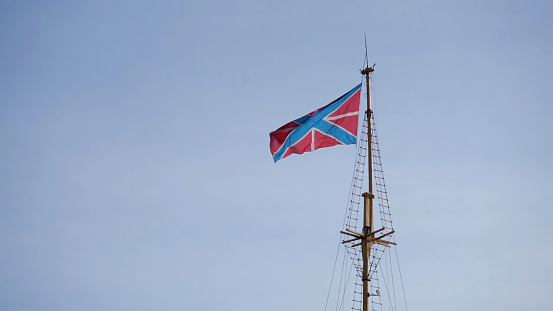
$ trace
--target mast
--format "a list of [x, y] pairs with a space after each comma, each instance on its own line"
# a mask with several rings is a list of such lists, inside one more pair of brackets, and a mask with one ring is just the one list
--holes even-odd
[[[374, 64], [373, 67], [367, 67], [360, 72], [366, 77], [367, 93], [367, 124], [368, 131], [367, 135], [368, 171], [368, 191], [362, 194], [364, 201], [363, 224], [362, 232], [357, 232], [348, 228], [344, 231], [339, 232], [354, 238], [342, 241], [342, 244], [351, 243], [351, 247], [361, 246], [362, 260], [362, 284], [363, 288], [362, 307], [362, 311], [370, 311], [370, 296], [373, 295], [377, 296], [381, 294], [377, 291], [376, 293], [370, 293], [370, 278], [371, 266], [370, 262], [371, 254], [371, 249], [375, 243], [386, 247], [390, 247], [397, 244], [394, 242], [381, 239], [392, 234], [395, 230], [386, 231], [385, 227], [375, 230], [373, 212], [374, 197], [373, 190], [373, 146], [372, 127], [371, 122], [372, 114], [370, 98], [370, 75], [374, 70]], [[381, 232], [380, 236], [376, 237], [376, 234]], [[355, 241], [359, 241], [359, 243], [353, 244]], [[371, 267], [375, 269], [376, 265]]]
[[363, 232], [364, 237], [361, 242], [363, 265], [362, 275], [363, 293], [362, 306], [363, 311], [369, 311], [370, 292], [370, 281], [369, 277], [370, 269], [370, 255], [372, 246], [374, 242], [369, 237], [374, 234], [373, 207], [374, 196], [373, 191], [373, 175], [372, 142], [372, 136], [371, 117], [372, 117], [370, 89], [370, 75], [374, 70], [374, 67], [368, 67], [361, 71], [361, 74], [365, 75], [367, 92], [367, 108], [366, 112], [368, 125], [367, 124], [368, 132], [367, 138], [368, 142], [368, 160], [368, 191], [362, 194], [364, 201]]

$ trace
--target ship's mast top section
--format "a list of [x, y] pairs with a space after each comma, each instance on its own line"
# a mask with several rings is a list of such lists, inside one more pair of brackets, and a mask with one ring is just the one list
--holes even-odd
[[361, 69], [361, 74], [366, 75], [368, 75], [375, 70], [374, 68], [374, 64], [372, 67], [368, 67], [362, 70]]
[[[373, 120], [373, 113], [371, 105], [371, 75], [375, 70], [374, 66], [363, 68], [360, 73], [366, 78], [366, 121], [367, 139], [360, 139], [361, 143], [367, 147], [359, 145], [360, 150], [365, 150], [366, 154], [358, 154], [366, 160], [368, 177], [368, 190], [360, 195], [363, 197], [363, 218], [362, 229], [356, 225], [352, 228], [347, 226], [341, 233], [350, 237], [341, 242], [351, 248], [360, 247], [361, 258], [361, 264], [358, 269], [362, 283], [362, 298], [360, 302], [362, 308], [355, 310], [368, 311], [373, 310], [373, 304], [379, 304], [380, 294], [378, 287], [377, 279], [372, 272], [376, 272], [376, 267], [380, 259], [381, 254], [377, 253], [371, 254], [373, 247], [377, 250], [382, 246], [387, 248], [397, 244], [393, 241], [385, 240], [386, 237], [392, 238], [394, 231], [392, 227], [388, 227], [382, 222], [376, 225], [374, 215], [375, 195], [382, 199], [383, 180], [377, 140]], [[387, 201], [380, 207], [387, 207]], [[358, 188], [361, 193], [361, 184]], [[359, 261], [359, 256], [355, 258]], [[381, 224], [382, 228], [378, 229]], [[371, 259], [375, 260], [371, 263]]]

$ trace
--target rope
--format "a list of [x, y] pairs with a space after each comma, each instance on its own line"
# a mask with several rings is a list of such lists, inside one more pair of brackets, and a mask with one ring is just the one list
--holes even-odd
[[397, 310], [397, 304], [395, 288], [394, 280], [393, 267], [392, 263], [392, 259], [390, 255], [390, 252], [388, 252], [389, 266], [390, 267], [391, 285], [393, 298], [394, 308], [395, 309]]
[[399, 273], [401, 286], [402, 287], [402, 291], [404, 300], [406, 311], [408, 311], [408, 307], [405, 293], [401, 270], [399, 262], [399, 258], [397, 250], [395, 247], [396, 259], [398, 266]]
[[[326, 311], [327, 310], [328, 302], [330, 297], [330, 293], [331, 291], [334, 278], [335, 271], [340, 248], [340, 244], [338, 244], [338, 247], [335, 258], [331, 279], [327, 295], [327, 300], [326, 298], [325, 306], [324, 310]], [[339, 243], [341, 243], [340, 241]]]

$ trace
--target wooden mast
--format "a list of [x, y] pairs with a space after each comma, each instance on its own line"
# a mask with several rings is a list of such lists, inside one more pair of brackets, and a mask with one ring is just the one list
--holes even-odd
[[370, 255], [372, 246], [374, 242], [370, 237], [374, 234], [373, 207], [374, 196], [373, 191], [373, 170], [372, 147], [372, 136], [371, 117], [372, 117], [370, 89], [370, 75], [374, 70], [374, 66], [372, 67], [368, 67], [361, 71], [361, 74], [365, 75], [366, 80], [367, 98], [367, 108], [366, 112], [367, 116], [368, 140], [367, 158], [368, 164], [368, 192], [363, 193], [364, 202], [363, 235], [366, 237], [361, 241], [363, 265], [362, 275], [363, 293], [362, 306], [363, 311], [369, 311], [370, 292], [370, 281], [369, 277], [370, 269]]
[[[362, 307], [362, 311], [370, 311], [370, 295], [379, 295], [379, 293], [370, 293], [370, 271], [371, 267], [370, 263], [371, 251], [372, 246], [376, 243], [388, 247], [397, 243], [381, 239], [392, 234], [394, 230], [384, 233], [385, 227], [375, 230], [374, 228], [373, 205], [374, 200], [373, 187], [373, 166], [372, 129], [371, 122], [372, 114], [370, 98], [370, 75], [374, 70], [374, 66], [365, 68], [360, 72], [366, 77], [367, 93], [367, 120], [368, 135], [367, 139], [368, 143], [367, 149], [368, 173], [368, 192], [363, 193], [364, 203], [363, 228], [361, 233], [347, 228], [346, 231], [339, 231], [343, 234], [348, 235], [355, 238], [342, 241], [342, 244], [350, 243], [360, 240], [360, 243], [352, 244], [351, 247], [361, 246], [363, 264], [362, 269], [362, 282], [363, 288]], [[376, 237], [375, 234], [383, 232], [380, 236]]]

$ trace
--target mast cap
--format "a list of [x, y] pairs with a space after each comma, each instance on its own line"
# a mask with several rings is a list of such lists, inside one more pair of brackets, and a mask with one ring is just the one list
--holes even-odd
[[374, 69], [375, 71], [374, 66], [370, 67], [368, 67], [362, 70], [361, 73], [361, 74], [365, 74], [365, 75], [370, 73], [374, 71]]

